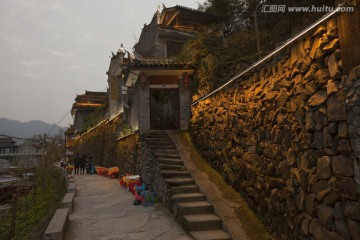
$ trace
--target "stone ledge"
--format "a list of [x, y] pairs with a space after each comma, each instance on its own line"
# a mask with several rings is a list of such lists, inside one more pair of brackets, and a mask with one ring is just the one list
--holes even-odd
[[63, 240], [64, 235], [63, 233], [68, 222], [69, 218], [69, 210], [68, 208], [64, 208], [62, 209], [58, 209], [55, 213], [45, 232], [43, 240]]
[[76, 188], [76, 184], [74, 182], [70, 182], [72, 183], [69, 183], [68, 188], [68, 193], [74, 193], [74, 197], [75, 197], [77, 192]]
[[72, 211], [74, 200], [74, 193], [66, 193], [61, 203], [60, 208], [69, 208], [69, 213], [72, 213]]

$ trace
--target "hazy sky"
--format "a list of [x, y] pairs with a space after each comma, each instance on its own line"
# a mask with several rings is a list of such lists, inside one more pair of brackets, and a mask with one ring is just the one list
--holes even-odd
[[[122, 42], [126, 50], [132, 52], [132, 48], [139, 37], [144, 23], [149, 23], [159, 4], [163, 3], [168, 7], [179, 5], [194, 8], [204, 1], [188, 0], [105, 0], [101, 1], [87, 0], [0, 0], [0, 117], [21, 121], [40, 120], [50, 123], [57, 123], [71, 108], [77, 94], [83, 94], [85, 90], [94, 91], [105, 91], [107, 87], [107, 72], [110, 61], [111, 51], [116, 52]], [[72, 122], [71, 113], [58, 125], [67, 126]]]

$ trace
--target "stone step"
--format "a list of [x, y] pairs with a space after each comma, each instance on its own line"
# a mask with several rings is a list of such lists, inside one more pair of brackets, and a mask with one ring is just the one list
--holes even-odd
[[169, 130], [169, 127], [165, 125], [161, 124], [161, 125], [152, 124], [154, 125], [150, 128], [161, 130]]
[[184, 185], [195, 184], [195, 180], [193, 178], [181, 177], [170, 177], [172, 178], [167, 178], [166, 177], [165, 182], [168, 184], [172, 186], [179, 186]]
[[168, 136], [168, 135], [165, 131], [161, 130], [156, 131], [152, 130], [150, 130], [150, 134], [146, 135], [149, 136]]
[[163, 138], [170, 138], [168, 134], [164, 133], [165, 134], [159, 133], [157, 134], [152, 134], [145, 136], [148, 138], [158, 138], [156, 137]]
[[222, 228], [222, 221], [219, 217], [214, 214], [210, 213], [206, 213], [208, 214], [199, 214], [183, 215], [182, 218], [182, 224], [186, 231], [194, 231], [213, 230], [218, 230]]
[[196, 240], [230, 240], [233, 238], [228, 233], [222, 230], [206, 230], [202, 231], [191, 231], [189, 232], [190, 236], [194, 238]]
[[156, 139], [154, 140], [158, 139], [162, 139], [171, 140], [171, 138], [167, 135], [150, 135], [146, 136], [146, 139], [150, 140], [151, 139]]
[[158, 164], [159, 168], [159, 169], [164, 170], [186, 170], [186, 168], [184, 166], [180, 165], [163, 164], [162, 164]]
[[178, 154], [174, 154], [158, 153], [154, 153], [155, 157], [158, 158], [165, 158], [176, 159], [180, 159], [180, 156]]
[[[154, 134], [159, 133], [166, 133], [166, 131], [160, 130], [151, 130], [149, 131], [152, 135], [152, 133], [156, 133]], [[161, 121], [159, 119], [153, 118], [151, 119], [154, 121]]]
[[166, 146], [160, 145], [150, 145], [150, 148], [154, 150], [160, 149], [167, 150], [177, 150], [176, 146], [174, 145], [164, 145]]
[[167, 135], [166, 131], [160, 130], [150, 130], [150, 135]]
[[158, 163], [162, 164], [166, 164], [175, 165], [183, 166], [183, 161], [178, 159], [174, 159], [162, 158], [157, 158]]
[[206, 196], [205, 195], [201, 193], [196, 192], [194, 193], [180, 193], [172, 195], [171, 200], [175, 202], [175, 203], [184, 202], [204, 201], [206, 200]]
[[174, 146], [174, 143], [172, 141], [156, 140], [150, 140], [148, 141], [150, 146], [152, 145], [156, 145], [160, 146], [158, 145], [165, 146]]
[[161, 170], [160, 172], [161, 176], [165, 177], [163, 178], [178, 177], [191, 177], [191, 176], [190, 172], [186, 171], [167, 170]]
[[153, 152], [156, 154], [165, 154], [174, 155], [178, 155], [178, 153], [177, 149], [153, 149]]
[[158, 140], [171, 141], [171, 138], [167, 135], [149, 135], [151, 136], [146, 136], [146, 139], [151, 140]]
[[188, 185], [183, 185], [175, 187], [172, 187], [172, 188], [168, 190], [170, 194], [171, 195], [183, 193], [194, 193], [199, 191], [199, 187], [193, 184], [186, 184]]
[[163, 138], [159, 139], [161, 138], [151, 138], [149, 139], [148, 137], [147, 141], [152, 145], [161, 145], [163, 143], [170, 143], [174, 144], [173, 143], [170, 139]]
[[[178, 218], [184, 215], [197, 214], [203, 214], [212, 213], [213, 211], [213, 205], [210, 203], [206, 201], [197, 201], [195, 202], [184, 202], [176, 203], [174, 206], [174, 214], [176, 218]], [[196, 230], [194, 229], [189, 229], [192, 230]]]

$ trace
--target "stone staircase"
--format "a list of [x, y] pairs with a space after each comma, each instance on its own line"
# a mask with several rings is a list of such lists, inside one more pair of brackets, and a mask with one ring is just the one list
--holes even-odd
[[152, 119], [151, 121], [152, 129], [160, 129], [158, 130], [162, 129], [166, 129], [166, 124], [165, 124], [161, 121], [157, 119]]
[[177, 221], [194, 239], [201, 240], [225, 240], [232, 239], [230, 235], [223, 230], [222, 220], [218, 216], [214, 214], [214, 210], [213, 205], [206, 200], [206, 196], [199, 191], [199, 188], [184, 165], [179, 155], [175, 145], [165, 131], [151, 131], [147, 138], [150, 148], [158, 162], [159, 171], [166, 184], [166, 191], [170, 197], [169, 206]]

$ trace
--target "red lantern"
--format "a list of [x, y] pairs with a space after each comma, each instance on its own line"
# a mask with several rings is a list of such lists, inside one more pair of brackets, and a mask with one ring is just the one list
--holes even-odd
[[190, 79], [187, 73], [185, 71], [183, 78], [183, 82], [185, 87], [187, 87], [189, 85], [190, 81]]

